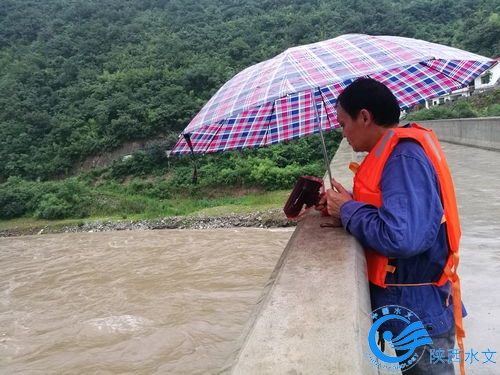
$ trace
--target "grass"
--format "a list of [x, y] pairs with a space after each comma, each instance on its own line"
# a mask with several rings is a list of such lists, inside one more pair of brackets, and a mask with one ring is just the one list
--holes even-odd
[[278, 208], [282, 208], [290, 192], [288, 189], [268, 192], [253, 192], [239, 196], [224, 196], [209, 198], [182, 198], [163, 200], [159, 200], [139, 195], [116, 194], [118, 192], [99, 192], [99, 198], [92, 207], [92, 211], [88, 217], [76, 219], [50, 220], [36, 219], [32, 217], [25, 217], [7, 220], [0, 220], [0, 230], [42, 228], [46, 226], [59, 227], [98, 220], [103, 221], [113, 221], [154, 219], [171, 216], [199, 215], [204, 216], [222, 216], [232, 214], [239, 214]]
[[283, 206], [289, 193], [288, 189], [279, 191], [265, 192], [260, 191], [252, 192], [248, 192], [242, 195], [235, 192], [236, 196], [232, 196], [228, 193], [222, 195], [208, 196], [205, 198], [195, 197], [191, 198], [187, 197], [177, 197], [173, 199], [158, 199], [137, 194], [130, 194], [113, 191], [105, 192], [100, 190], [99, 194], [93, 197], [94, 202], [89, 216], [122, 216], [142, 218], [154, 218], [168, 216], [183, 216], [198, 213], [207, 213], [211, 215], [212, 210], [216, 208], [222, 215], [231, 212], [245, 212], [278, 207]]
[[7, 220], [0, 220], [0, 230], [6, 230], [15, 228], [22, 229], [26, 229], [34, 227], [39, 227], [59, 225], [63, 225], [76, 224], [84, 221], [89, 219], [74, 219], [54, 220], [50, 220], [36, 219], [32, 217], [23, 217]]
[[192, 214], [210, 216], [220, 216], [230, 214], [238, 214], [270, 209], [281, 208], [283, 207], [290, 192], [289, 190], [280, 190], [271, 192], [250, 194], [240, 197], [235, 197], [223, 199], [215, 199], [210, 206], [191, 213]]

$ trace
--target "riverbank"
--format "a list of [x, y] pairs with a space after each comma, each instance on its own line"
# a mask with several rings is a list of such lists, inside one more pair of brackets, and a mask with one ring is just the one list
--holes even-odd
[[296, 221], [287, 219], [280, 208], [261, 210], [253, 212], [218, 215], [203, 215], [177, 216], [152, 219], [126, 220], [98, 220], [82, 221], [74, 223], [37, 224], [26, 226], [13, 226], [9, 228], [0, 229], [0, 237], [6, 237], [28, 235], [38, 235], [52, 233], [93, 232], [128, 230], [182, 229], [208, 229], [238, 227], [257, 227], [261, 228], [282, 227], [296, 226]]

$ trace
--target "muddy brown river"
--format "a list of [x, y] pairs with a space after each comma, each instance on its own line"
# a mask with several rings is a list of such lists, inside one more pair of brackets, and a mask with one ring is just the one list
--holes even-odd
[[253, 308], [280, 255], [294, 229], [242, 229], [133, 231], [61, 234], [0, 238], [0, 374], [216, 374], [232, 353]]

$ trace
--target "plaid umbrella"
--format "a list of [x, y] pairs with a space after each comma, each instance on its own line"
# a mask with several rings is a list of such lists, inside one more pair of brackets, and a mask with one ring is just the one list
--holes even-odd
[[192, 152], [187, 139], [192, 143], [192, 151], [196, 153], [206, 153], [236, 149], [266, 146], [338, 127], [335, 107], [337, 95], [357, 77], [368, 76], [385, 84], [396, 96], [402, 109], [466, 86], [475, 78], [494, 64], [495, 60], [454, 48], [415, 39], [391, 36], [372, 36], [360, 34], [347, 34], [336, 38], [312, 44], [291, 48], [271, 59], [252, 66], [242, 71], [222, 86], [194, 118], [183, 132], [172, 153], [179, 154]]

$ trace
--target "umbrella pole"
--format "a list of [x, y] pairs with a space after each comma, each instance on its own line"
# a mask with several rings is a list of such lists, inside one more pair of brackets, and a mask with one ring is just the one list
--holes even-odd
[[[329, 178], [328, 184], [328, 186], [329, 184], [331, 189], [332, 187], [331, 183], [332, 177], [330, 166], [330, 160], [327, 153], [326, 146], [323, 133], [321, 122], [321, 119], [319, 115], [316, 102], [314, 102], [314, 107], [319, 126], [319, 130], [321, 141], [322, 149], [325, 165]], [[320, 89], [318, 87], [317, 91], [321, 94]]]
[[321, 123], [319, 127], [320, 129], [320, 135], [322, 148], [325, 165], [326, 169], [328, 173], [329, 179], [329, 183], [330, 187], [332, 187], [331, 184], [332, 176], [330, 166], [330, 161], [327, 153], [326, 146], [324, 138]]

